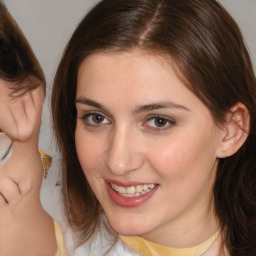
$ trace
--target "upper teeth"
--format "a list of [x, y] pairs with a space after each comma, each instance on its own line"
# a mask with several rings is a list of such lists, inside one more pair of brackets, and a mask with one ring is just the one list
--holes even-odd
[[111, 183], [112, 188], [116, 191], [123, 196], [129, 197], [138, 196], [142, 194], [144, 194], [152, 190], [156, 185], [154, 184], [141, 185], [126, 187], [119, 186]]

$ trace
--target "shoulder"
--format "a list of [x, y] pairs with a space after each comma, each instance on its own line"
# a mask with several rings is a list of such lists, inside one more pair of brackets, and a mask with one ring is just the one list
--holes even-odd
[[78, 256], [88, 256], [86, 255], [95, 256], [103, 255], [106, 256], [139, 256], [141, 255], [135, 252], [128, 246], [118, 238], [112, 237], [103, 227], [90, 238], [89, 240], [78, 246], [76, 246], [78, 242], [78, 233], [74, 232], [67, 222], [64, 217], [64, 219], [58, 221], [61, 225], [64, 237], [66, 249], [67, 251], [67, 255]]
[[102, 233], [98, 232], [97, 234], [93, 236], [90, 240], [86, 242], [77, 248], [76, 248], [74, 252], [74, 256], [83, 256], [87, 255], [94, 256], [104, 255], [109, 256], [141, 256], [132, 250], [124, 243], [118, 238], [116, 240], [111, 237], [104, 232]]
[[230, 256], [228, 252], [225, 249], [221, 250], [222, 246], [221, 245], [221, 239], [222, 238], [218, 237], [213, 244], [202, 256]]
[[55, 233], [55, 237], [57, 242], [57, 252], [56, 256], [60, 255], [61, 256], [67, 255], [66, 252], [66, 251], [63, 235], [62, 230], [60, 226], [57, 221], [54, 220]]

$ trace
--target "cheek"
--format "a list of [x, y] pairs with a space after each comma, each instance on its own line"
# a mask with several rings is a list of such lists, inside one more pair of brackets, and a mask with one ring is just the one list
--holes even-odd
[[189, 153], [189, 149], [183, 141], [177, 140], [177, 142], [172, 141], [168, 143], [168, 141], [163, 144], [159, 145], [159, 144], [149, 148], [152, 149], [147, 152], [148, 158], [148, 160], [153, 168], [159, 175], [163, 177], [170, 176], [182, 175], [184, 167], [188, 162], [191, 162], [190, 157], [191, 159], [191, 154]]
[[166, 179], [177, 181], [177, 179], [194, 179], [194, 176], [199, 176], [204, 174], [208, 176], [216, 159], [214, 152], [214, 148], [210, 146], [210, 141], [209, 143], [207, 136], [202, 140], [193, 136], [177, 136], [176, 138], [154, 146], [148, 151], [148, 159], [152, 167], [157, 171], [159, 175]]

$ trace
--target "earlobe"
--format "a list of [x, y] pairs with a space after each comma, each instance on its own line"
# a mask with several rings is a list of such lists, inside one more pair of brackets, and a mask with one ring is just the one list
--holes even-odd
[[247, 138], [249, 133], [250, 121], [250, 115], [247, 108], [246, 109], [245, 105], [239, 102], [234, 106], [229, 111], [226, 116], [226, 122], [224, 126], [223, 136], [222, 137], [217, 152], [217, 157], [219, 158], [223, 158], [228, 157], [236, 153], [241, 147], [245, 142]]

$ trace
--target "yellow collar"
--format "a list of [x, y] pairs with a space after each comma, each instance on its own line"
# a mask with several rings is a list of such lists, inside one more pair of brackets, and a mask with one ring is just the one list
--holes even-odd
[[127, 236], [119, 235], [119, 238], [125, 243], [132, 249], [136, 252], [144, 256], [189, 256], [199, 256], [205, 253], [211, 246], [219, 235], [219, 229], [217, 232], [204, 242], [194, 247], [181, 249], [182, 248], [173, 248], [165, 246], [148, 241], [143, 238], [139, 236]]

